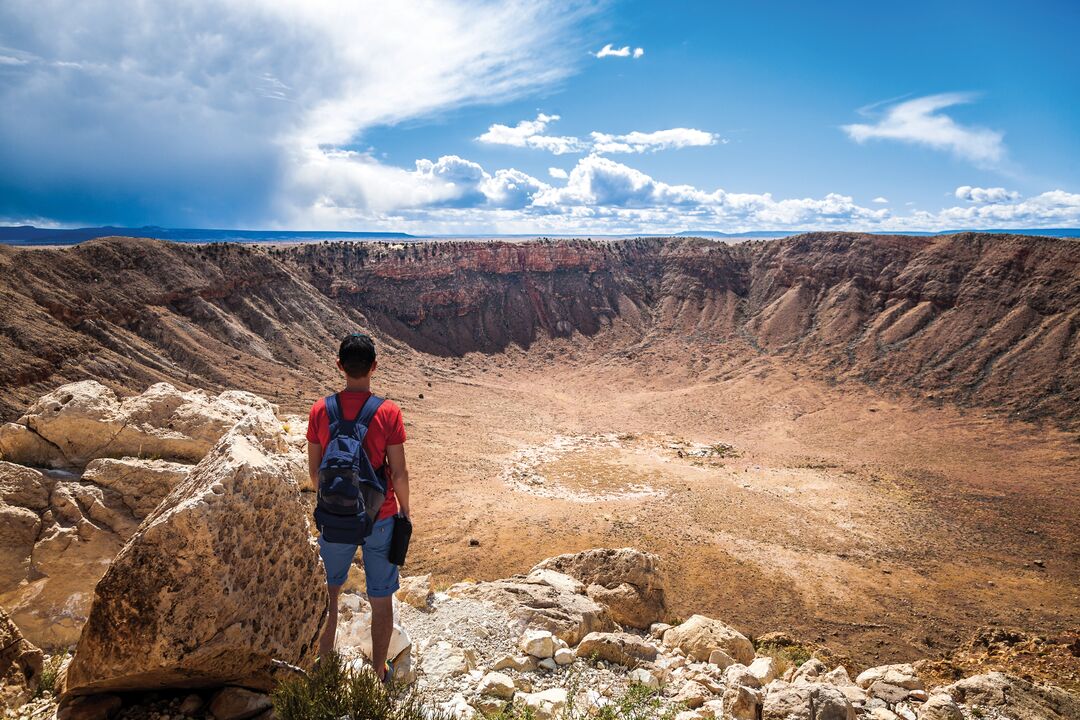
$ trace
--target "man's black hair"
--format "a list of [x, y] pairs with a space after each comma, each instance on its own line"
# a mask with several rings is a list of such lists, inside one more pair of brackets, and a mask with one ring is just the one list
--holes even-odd
[[362, 333], [352, 333], [342, 339], [339, 350], [339, 360], [347, 375], [351, 377], [362, 377], [367, 375], [376, 358], [375, 346], [370, 336]]

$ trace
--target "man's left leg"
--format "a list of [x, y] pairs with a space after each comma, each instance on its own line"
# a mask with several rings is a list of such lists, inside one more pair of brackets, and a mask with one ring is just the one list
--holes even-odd
[[393, 629], [393, 594], [399, 587], [399, 568], [388, 561], [388, 556], [394, 521], [392, 516], [376, 522], [371, 535], [365, 539], [362, 551], [368, 597], [372, 610], [372, 664], [380, 679], [385, 679], [385, 672], [388, 649]]
[[371, 627], [372, 635], [372, 664], [380, 679], [385, 679], [384, 675], [386, 667], [387, 654], [393, 628], [393, 600], [392, 596], [370, 598], [372, 613]]

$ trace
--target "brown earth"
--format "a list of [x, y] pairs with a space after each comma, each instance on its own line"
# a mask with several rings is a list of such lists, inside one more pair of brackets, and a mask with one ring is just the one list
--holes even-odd
[[[433, 572], [441, 581], [507, 576], [551, 555], [605, 545], [630, 545], [660, 553], [668, 570], [673, 612], [714, 614], [753, 635], [780, 629], [868, 664], [930, 656], [962, 645], [976, 627], [997, 624], [1056, 639], [1073, 637], [1080, 618], [1080, 332], [1080, 244], [1075, 240], [969, 234], [927, 238], [819, 234], [733, 245], [697, 240], [666, 240], [304, 245], [296, 247], [196, 246], [111, 238], [63, 250], [0, 250], [0, 418], [11, 421], [35, 397], [63, 382], [91, 377], [127, 394], [164, 379], [183, 387], [246, 388], [297, 412], [335, 386], [331, 362], [337, 336], [359, 327], [373, 330], [382, 354], [376, 389], [400, 402], [406, 414], [417, 526], [409, 572]], [[1076, 656], [1053, 676], [1076, 685]]]

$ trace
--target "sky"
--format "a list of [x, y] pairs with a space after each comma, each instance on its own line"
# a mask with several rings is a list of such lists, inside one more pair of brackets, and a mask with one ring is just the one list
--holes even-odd
[[733, 232], [804, 229], [899, 230], [1080, 227], [1080, 52], [1080, 3], [1074, 0], [853, 2], [757, 1], [661, 2], [270, 0], [79, 0], [0, 0], [0, 223], [63, 227], [99, 225], [409, 232], [416, 234], [664, 234], [690, 230]]

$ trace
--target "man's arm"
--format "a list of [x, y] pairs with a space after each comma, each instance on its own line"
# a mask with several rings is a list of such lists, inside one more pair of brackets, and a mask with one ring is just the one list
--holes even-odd
[[313, 489], [318, 489], [318, 479], [319, 469], [323, 454], [322, 445], [308, 441], [307, 446], [308, 453], [309, 475]]
[[400, 512], [411, 518], [409, 499], [409, 474], [406, 462], [404, 444], [386, 446], [386, 460], [389, 466], [391, 479], [399, 507]]

